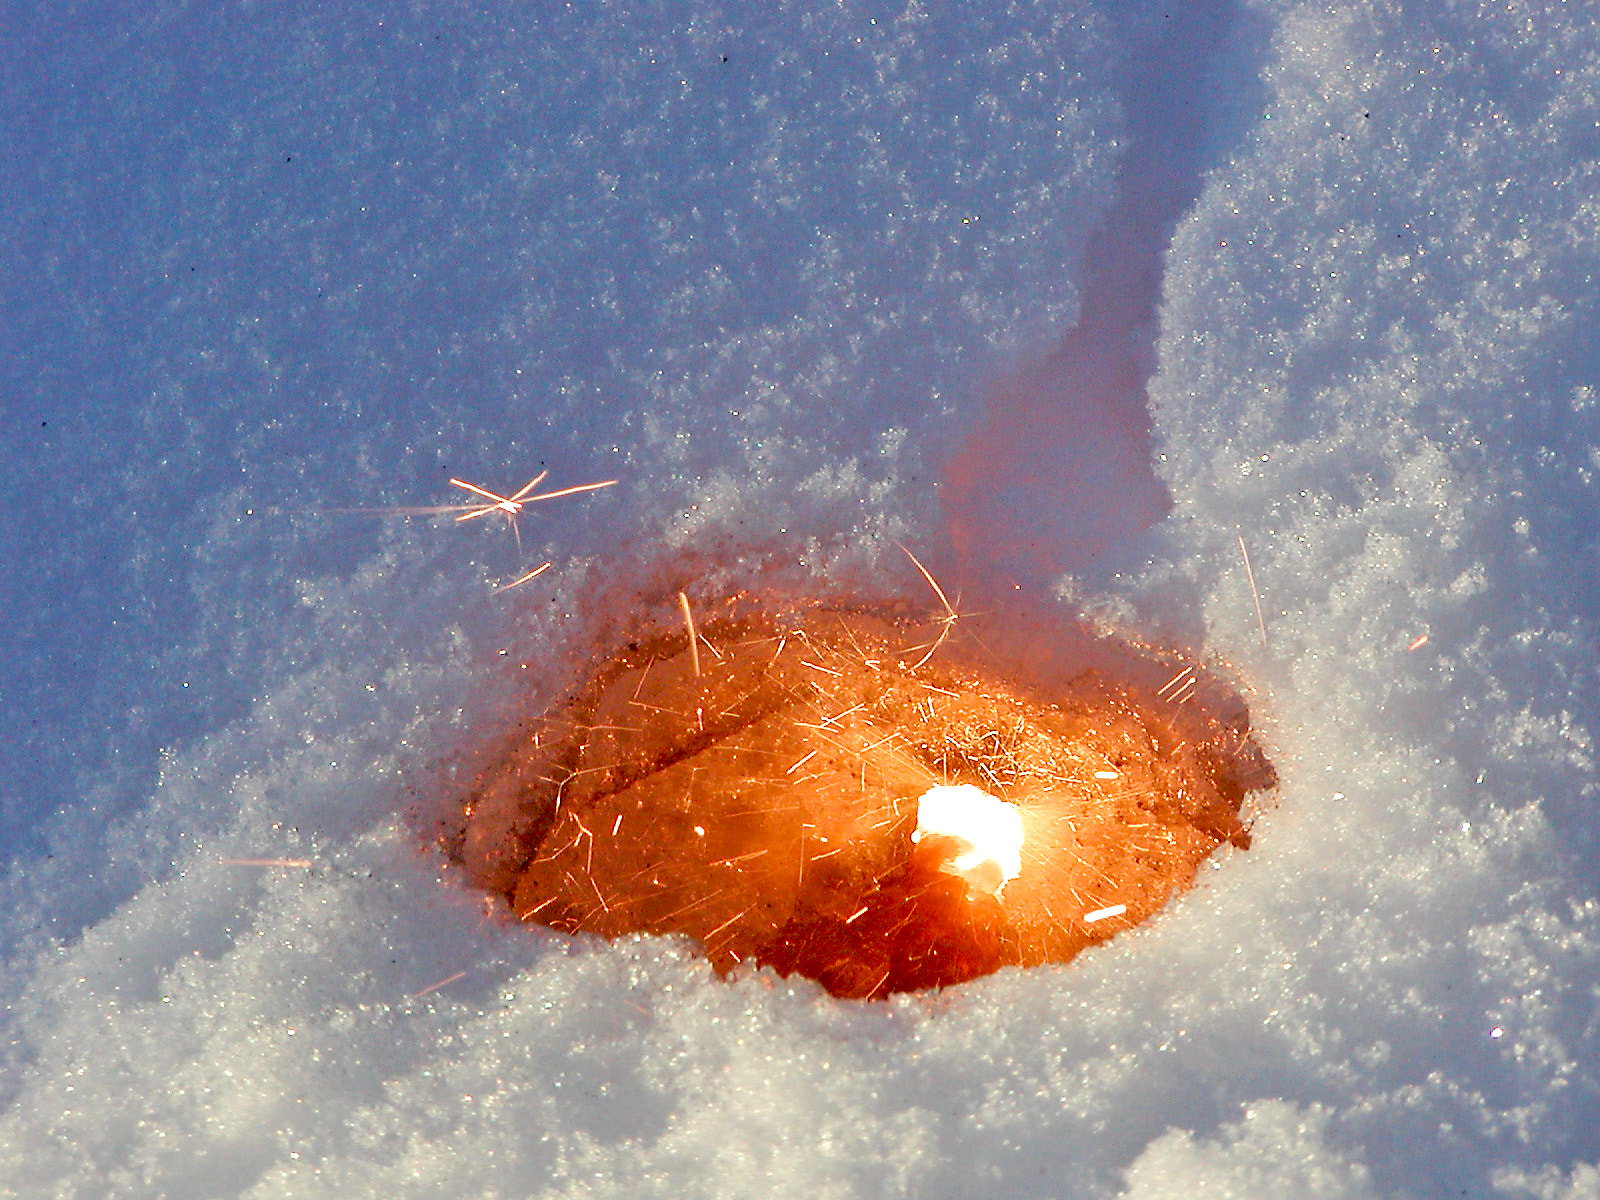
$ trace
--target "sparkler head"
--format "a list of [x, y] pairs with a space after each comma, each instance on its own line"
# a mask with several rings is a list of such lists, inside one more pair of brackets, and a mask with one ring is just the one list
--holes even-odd
[[1028, 654], [997, 662], [985, 647], [1004, 643], [999, 628], [965, 639], [947, 617], [921, 622], [896, 612], [793, 602], [763, 604], [741, 593], [714, 601], [670, 592], [657, 617], [597, 652], [586, 681], [530, 724], [524, 720], [496, 747], [470, 787], [448, 847], [478, 885], [503, 897], [519, 919], [573, 933], [685, 932], [698, 940], [719, 972], [746, 961], [812, 977], [838, 996], [872, 997], [957, 983], [1002, 967], [1064, 960], [1157, 911], [1220, 843], [1249, 844], [1238, 811], [1246, 791], [1273, 781], [1249, 736], [1243, 704], [1223, 705], [1209, 675], [1175, 702], [1157, 687], [1173, 667], [1123, 649], [1124, 678], [1094, 673], [1028, 678]]
[[963, 879], [970, 886], [999, 898], [1005, 884], [1019, 874], [1024, 833], [1020, 809], [970, 784], [936, 785], [917, 798], [917, 825], [911, 841], [939, 855], [939, 869]]

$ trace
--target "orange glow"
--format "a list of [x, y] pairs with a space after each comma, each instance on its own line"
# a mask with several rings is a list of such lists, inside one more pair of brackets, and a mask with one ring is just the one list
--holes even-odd
[[1246, 791], [1272, 783], [1271, 769], [1250, 740], [1244, 706], [1207, 672], [1189, 668], [1181, 703], [1157, 694], [1175, 664], [1115, 646], [1118, 678], [1099, 670], [1044, 676], [1036, 655], [1007, 648], [1005, 628], [968, 618], [915, 620], [889, 611], [698, 597], [672, 593], [655, 618], [596, 655], [588, 681], [494, 746], [470, 787], [447, 847], [477, 885], [504, 899], [518, 919], [577, 934], [681, 933], [694, 937], [720, 972], [746, 961], [812, 977], [838, 996], [872, 997], [957, 983], [1002, 967], [1064, 960], [1157, 911], [1221, 842], [1249, 845], [1238, 811]]

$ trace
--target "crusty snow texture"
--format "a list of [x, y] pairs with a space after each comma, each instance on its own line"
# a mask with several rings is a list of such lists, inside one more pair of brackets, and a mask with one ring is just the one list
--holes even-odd
[[[504, 662], [559, 663], [608, 564], [649, 547], [792, 544], [804, 571], [909, 573], [890, 539], [937, 543], [936, 468], [1008, 361], [1045, 350], [1076, 320], [1086, 241], [1115, 198], [1129, 94], [1116, 67], [1163, 10], [1122, 3], [575, 6], [487, 2], [464, 6], [169, 5], [116, 22], [45, 4], [19, 16], [2, 98], [16, 118], [0, 220], [21, 285], [0, 308], [13, 503], [1, 526], [11, 633], [4, 732], [19, 757], [0, 812], [10, 857], [0, 882], [0, 1195], [26, 1197], [1113, 1197], [1593, 1197], [1600, 1193], [1600, 799], [1595, 778], [1600, 607], [1600, 24], [1584, 4], [1256, 0], [1227, 11], [1222, 50], [1191, 66], [1216, 112], [1197, 200], [1170, 237], [1148, 390], [1159, 472], [1175, 503], [1123, 571], [1077, 563], [1057, 589], [1115, 629], [1197, 645], [1241, 680], [1283, 783], [1248, 852], [1228, 852], [1161, 918], [1061, 968], [1004, 972], [939, 995], [853, 1005], [760, 972], [720, 982], [686, 942], [638, 938], [607, 945], [507, 927], [431, 858], [406, 814], [447, 791], [454, 747], [504, 699]], [[522, 542], [558, 569], [499, 598], [486, 585], [525, 567], [504, 532], [325, 510], [448, 501], [448, 474], [515, 487], [545, 464], [555, 485], [618, 475], [622, 486], [524, 518]]]

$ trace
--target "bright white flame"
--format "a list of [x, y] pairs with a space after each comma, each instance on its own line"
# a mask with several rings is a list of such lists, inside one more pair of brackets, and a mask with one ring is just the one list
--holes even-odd
[[1020, 809], [969, 784], [934, 786], [918, 799], [918, 824], [912, 840], [919, 843], [924, 836], [950, 837], [962, 847], [945, 869], [998, 896], [1005, 884], [1019, 873], [1023, 830]]

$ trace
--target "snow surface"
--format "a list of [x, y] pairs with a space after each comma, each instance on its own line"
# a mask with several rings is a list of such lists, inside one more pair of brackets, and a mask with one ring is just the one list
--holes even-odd
[[[0, 390], [13, 502], [0, 520], [8, 647], [0, 710], [5, 750], [0, 1195], [77, 1197], [658, 1196], [1600, 1196], [1600, 829], [1595, 772], [1600, 404], [1600, 28], [1580, 3], [1274, 3], [1176, 8], [1101, 4], [660, 6], [11, 5], [5, 54]], [[1006, 972], [936, 996], [851, 1005], [763, 973], [721, 983], [685, 943], [576, 943], [497, 922], [425, 852], [405, 812], [446, 787], [455, 751], [510, 694], [506, 662], [561, 663], [606, 575], [677, 553], [788, 554], [817, 576], [915, 591], [895, 536], [976, 592], [1016, 575], [1127, 633], [1201, 647], [1243, 681], [1283, 783], [1255, 838], [1157, 921], [1061, 968]], [[488, 591], [524, 566], [502, 533], [329, 510], [445, 502], [451, 473], [513, 488], [546, 464], [556, 484], [619, 476], [619, 487], [524, 519], [522, 538], [559, 569], [513, 593]], [[1142, 381], [1095, 403], [1051, 394], [1051, 350], [1097, 319], [1113, 327], [1082, 353], [1144, 364], [1159, 481], [1132, 457]], [[939, 509], [940, 464], [964, 452], [989, 465], [1007, 504]], [[1045, 479], [1007, 405], [1060, 418], [1033, 431], [1077, 488]], [[1121, 499], [1138, 493], [1172, 507], [1143, 534], [1117, 524]], [[1143, 268], [1159, 269], [1159, 331], [1139, 296]], [[1243, 539], [1261, 596], [1263, 637], [1239, 549]], [[980, 536], [944, 546], [948, 514]]]

